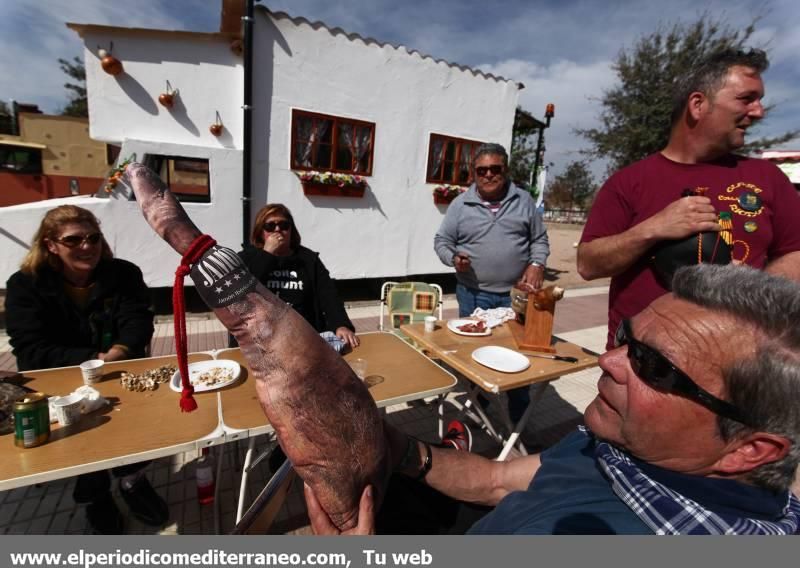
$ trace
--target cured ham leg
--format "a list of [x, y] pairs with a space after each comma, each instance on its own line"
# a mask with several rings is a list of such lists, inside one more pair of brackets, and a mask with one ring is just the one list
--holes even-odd
[[[238, 342], [254, 378], [260, 403], [270, 423], [275, 429], [280, 444], [299, 475], [313, 490], [321, 505], [340, 530], [356, 527], [360, 495], [367, 484], [373, 484], [376, 505], [380, 500], [388, 474], [388, 457], [382, 420], [368, 390], [345, 362], [298, 313], [263, 287], [248, 271], [234, 251], [214, 245], [192, 268], [191, 276], [199, 293]], [[181, 256], [201, 233], [169, 190], [155, 173], [143, 165], [134, 163], [126, 167], [122, 182], [131, 187], [148, 223]]]

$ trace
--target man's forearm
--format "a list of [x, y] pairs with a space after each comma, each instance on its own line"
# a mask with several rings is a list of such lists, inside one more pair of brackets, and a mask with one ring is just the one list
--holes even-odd
[[630, 267], [652, 247], [656, 241], [643, 225], [639, 224], [620, 234], [599, 238], [587, 243], [581, 243], [578, 248], [577, 257], [577, 269], [580, 275], [586, 280], [590, 280], [618, 275]]
[[441, 224], [434, 237], [434, 249], [441, 262], [447, 266], [453, 266], [453, 256], [457, 251], [457, 245], [458, 225], [456, 211], [458, 208], [458, 204], [453, 204], [449, 208]]
[[495, 506], [510, 490], [502, 485], [503, 476], [501, 470], [507, 466], [507, 462], [495, 462], [477, 454], [451, 449], [431, 447], [433, 466], [423, 481], [434, 489], [454, 499], [481, 505]]
[[772, 274], [785, 277], [793, 280], [800, 281], [800, 251], [795, 251], [787, 254], [772, 261], [766, 266], [765, 271]]
[[[538, 456], [528, 456], [508, 462], [497, 462], [472, 453], [429, 445], [431, 453], [430, 469], [421, 480], [436, 490], [454, 499], [477, 504], [494, 506], [511, 491], [526, 489], [537, 470], [540, 462]], [[424, 464], [427, 458], [427, 448], [425, 443], [412, 438], [410, 448], [408, 444], [409, 439], [405, 434], [387, 426], [387, 431], [394, 470], [416, 480], [424, 470]], [[407, 448], [411, 453], [406, 460]]]
[[437, 243], [435, 247], [435, 251], [441, 262], [445, 265], [450, 267], [454, 267], [454, 262], [453, 258], [456, 252], [456, 248], [450, 245]]
[[545, 266], [550, 253], [549, 241], [546, 233], [540, 238], [532, 243], [529, 249], [529, 263], [536, 263]]
[[537, 213], [535, 216], [530, 236], [529, 255], [529, 263], [535, 262], [544, 266], [550, 254], [549, 238], [545, 227], [540, 215]]

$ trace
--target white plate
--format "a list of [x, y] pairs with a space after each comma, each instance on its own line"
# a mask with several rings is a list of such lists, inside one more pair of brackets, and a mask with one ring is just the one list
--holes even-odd
[[485, 332], [475, 333], [465, 332], [458, 329], [458, 327], [467, 324], [471, 323], [475, 323], [479, 320], [469, 319], [456, 319], [452, 320], [449, 320], [447, 324], [448, 329], [454, 333], [465, 336], [486, 336], [491, 335], [491, 328], [487, 328]]
[[485, 366], [498, 371], [508, 373], [514, 373], [523, 371], [530, 367], [530, 362], [528, 358], [521, 354], [507, 348], [495, 346], [486, 346], [477, 349], [472, 352], [472, 358], [477, 362]]
[[[194, 385], [194, 392], [197, 393], [215, 390], [225, 387], [236, 381], [240, 377], [241, 369], [239, 363], [229, 360], [209, 360], [192, 363], [188, 365], [188, 370], [190, 378]], [[200, 375], [214, 368], [221, 368], [231, 371], [231, 378], [213, 385], [194, 384]], [[180, 371], [176, 371], [173, 375], [170, 381], [170, 388], [178, 393], [182, 391]]]

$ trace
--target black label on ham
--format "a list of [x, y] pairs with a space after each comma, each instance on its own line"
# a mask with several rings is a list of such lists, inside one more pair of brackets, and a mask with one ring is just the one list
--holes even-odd
[[239, 257], [233, 250], [213, 245], [192, 268], [190, 275], [202, 299], [212, 308], [220, 308], [242, 300], [247, 293], [253, 291], [257, 284], [257, 280], [252, 276]]

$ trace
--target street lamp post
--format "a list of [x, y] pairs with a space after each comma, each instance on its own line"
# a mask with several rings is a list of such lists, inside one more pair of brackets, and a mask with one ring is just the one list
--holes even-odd
[[538, 138], [533, 171], [536, 184], [538, 182], [538, 171], [542, 160], [544, 135], [544, 129], [550, 127], [550, 121], [554, 116], [554, 104], [549, 102], [546, 106], [545, 121], [539, 129], [539, 133]]

